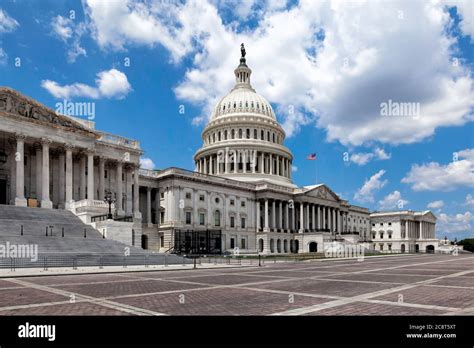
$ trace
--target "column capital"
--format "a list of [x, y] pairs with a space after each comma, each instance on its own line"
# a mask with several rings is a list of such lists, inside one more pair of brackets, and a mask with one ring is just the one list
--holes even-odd
[[14, 137], [15, 141], [23, 141], [27, 138], [26, 134], [18, 132], [19, 133], [15, 133]]
[[53, 141], [49, 138], [45, 137], [41, 137], [40, 142], [43, 145], [50, 145], [52, 142]]
[[62, 146], [62, 148], [66, 151], [72, 151], [74, 149], [74, 145], [71, 143], [64, 143]]
[[90, 155], [94, 155], [96, 153], [96, 149], [93, 147], [89, 147], [85, 149], [84, 152], [85, 154]]

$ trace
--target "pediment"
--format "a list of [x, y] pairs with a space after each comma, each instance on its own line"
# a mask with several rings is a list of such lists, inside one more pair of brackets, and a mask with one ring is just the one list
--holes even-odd
[[34, 100], [23, 95], [9, 88], [4, 88], [0, 88], [0, 114], [5, 113], [10, 116], [14, 116], [28, 120], [44, 123], [72, 130], [81, 131], [89, 133], [94, 133], [77, 122], [65, 116], [56, 113], [52, 110], [39, 103]]
[[340, 201], [340, 198], [330, 189], [325, 185], [323, 184], [308, 190], [304, 193], [305, 195], [317, 198], [336, 202]]

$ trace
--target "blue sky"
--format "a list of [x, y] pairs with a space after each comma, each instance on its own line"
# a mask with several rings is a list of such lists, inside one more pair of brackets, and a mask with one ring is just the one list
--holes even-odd
[[[248, 64], [253, 70], [252, 85], [271, 102], [288, 136], [286, 144], [294, 154], [294, 181], [300, 186], [324, 182], [343, 198], [372, 210], [431, 209], [438, 217], [438, 237], [474, 237], [474, 146], [473, 105], [474, 31], [472, 1], [441, 3], [398, 1], [375, 2], [287, 1], [113, 1], [46, 1], [2, 0], [0, 7], [0, 85], [10, 86], [54, 109], [56, 103], [64, 100], [94, 102], [96, 109], [95, 122], [98, 129], [141, 140], [146, 165], [159, 169], [171, 166], [193, 169], [192, 155], [201, 145], [200, 134], [216, 102], [229, 91], [233, 83], [233, 70], [238, 63], [241, 41], [246, 43]], [[420, 106], [419, 113], [381, 115], [381, 104], [390, 101], [397, 103], [413, 103]], [[317, 161], [305, 160], [308, 153], [317, 153]]]

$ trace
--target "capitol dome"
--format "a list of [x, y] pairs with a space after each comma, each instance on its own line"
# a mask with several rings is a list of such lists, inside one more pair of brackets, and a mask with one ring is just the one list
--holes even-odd
[[230, 92], [221, 99], [214, 108], [211, 118], [202, 133], [203, 145], [196, 153], [194, 157], [197, 172], [209, 175], [216, 175], [246, 182], [257, 182], [264, 181], [295, 187], [291, 180], [291, 169], [293, 157], [290, 151], [284, 146], [285, 132], [278, 122], [272, 107], [268, 101], [254, 90], [250, 83], [251, 69], [246, 65], [245, 50], [242, 43], [240, 63], [234, 71], [235, 79], [235, 85]]

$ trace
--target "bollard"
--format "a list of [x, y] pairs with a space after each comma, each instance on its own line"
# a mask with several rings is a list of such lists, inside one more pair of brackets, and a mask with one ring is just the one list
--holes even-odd
[[259, 263], [258, 266], [261, 267], [261, 256], [259, 253], [258, 258]]
[[196, 269], [196, 257], [194, 257], [193, 260], [194, 260], [194, 264], [193, 269]]
[[23, 231], [24, 228], [22, 224], [21, 226], [21, 236], [23, 236], [23, 235], [24, 229]]
[[86, 238], [86, 228], [84, 228], [84, 238]]
[[46, 234], [44, 235], [48, 236], [48, 226], [46, 226]]
[[62, 227], [62, 237], [64, 237], [64, 227]]

